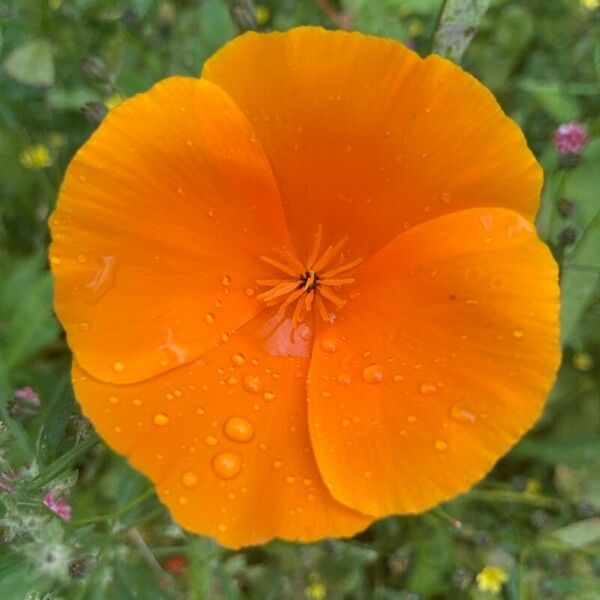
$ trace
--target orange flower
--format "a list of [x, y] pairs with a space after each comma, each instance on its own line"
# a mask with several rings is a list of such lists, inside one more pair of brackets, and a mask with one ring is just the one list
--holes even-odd
[[541, 171], [517, 126], [505, 116], [488, 90], [454, 64], [434, 55], [423, 60], [399, 43], [358, 34], [301, 28], [282, 34], [245, 34], [225, 47], [206, 63], [201, 79], [172, 77], [115, 108], [70, 163], [52, 222], [51, 264], [56, 278], [56, 307], [74, 353], [73, 382], [81, 406], [105, 440], [155, 483], [158, 494], [180, 524], [236, 548], [277, 537], [303, 541], [354, 534], [382, 515], [420, 512], [466, 490], [481, 478], [538, 418], [559, 361], [557, 326], [558, 294], [556, 265], [531, 225], [540, 194]]

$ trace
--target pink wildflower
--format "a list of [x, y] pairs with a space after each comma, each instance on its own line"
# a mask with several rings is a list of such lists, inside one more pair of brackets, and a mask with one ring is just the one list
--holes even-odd
[[44, 497], [43, 504], [56, 514], [60, 518], [65, 521], [69, 521], [71, 518], [71, 506], [64, 500], [54, 497], [52, 491], [49, 491]]
[[553, 134], [553, 143], [556, 150], [559, 154], [580, 154], [587, 143], [589, 138], [588, 132], [582, 124], [575, 122], [568, 122], [560, 125]]

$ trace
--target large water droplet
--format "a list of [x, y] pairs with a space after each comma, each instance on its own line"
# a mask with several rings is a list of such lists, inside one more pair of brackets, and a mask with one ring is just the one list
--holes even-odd
[[231, 417], [226, 423], [224, 427], [224, 433], [230, 440], [241, 443], [247, 443], [254, 437], [254, 428], [250, 421], [242, 417]]
[[88, 293], [86, 298], [88, 302], [92, 303], [96, 302], [109, 291], [114, 284], [116, 273], [116, 260], [114, 256], [105, 256], [101, 258], [102, 265], [92, 280], [87, 283], [86, 286]]
[[170, 421], [169, 416], [165, 413], [161, 412], [154, 415], [153, 420], [154, 424], [158, 426], [164, 426], [168, 425], [169, 421]]
[[215, 473], [220, 479], [230, 479], [236, 476], [240, 472], [242, 464], [240, 456], [233, 452], [223, 452], [216, 455], [213, 459], [212, 465]]
[[187, 471], [189, 472], [184, 472], [181, 478], [181, 482], [184, 487], [191, 489], [197, 486], [199, 482], [198, 476], [195, 473]]
[[378, 384], [382, 382], [384, 378], [384, 374], [382, 366], [378, 364], [374, 364], [364, 368], [363, 373], [363, 377], [365, 381], [370, 384]]
[[243, 380], [243, 385], [246, 390], [250, 393], [254, 394], [258, 394], [262, 391], [263, 385], [262, 381], [259, 376], [255, 375], [246, 375]]

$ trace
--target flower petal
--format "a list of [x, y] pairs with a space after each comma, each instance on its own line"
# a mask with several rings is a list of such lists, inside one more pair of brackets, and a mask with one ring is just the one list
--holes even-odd
[[[212, 536], [230, 547], [261, 543], [274, 537], [306, 541], [332, 536], [350, 535], [366, 527], [372, 519], [343, 506], [333, 499], [323, 484], [313, 456], [308, 433], [305, 382], [308, 363], [305, 351], [292, 343], [285, 352], [281, 335], [289, 330], [289, 319], [267, 336], [262, 315], [198, 360], [141, 383], [126, 385], [102, 383], [90, 377], [78, 366], [74, 366], [73, 378], [77, 397], [84, 411], [110, 446], [129, 457], [130, 461], [156, 484], [159, 497], [170, 509], [175, 520], [188, 530]], [[273, 351], [273, 336], [281, 338]], [[301, 333], [309, 341], [308, 326]]]
[[364, 258], [395, 237], [402, 230], [448, 212], [479, 206], [500, 206], [516, 210], [531, 220], [537, 209], [542, 178], [541, 171], [516, 124], [505, 116], [491, 93], [474, 78], [449, 61], [434, 55], [423, 60], [398, 42], [352, 33], [303, 27], [284, 33], [261, 34], [247, 33], [225, 46], [206, 62], [202, 76], [220, 85], [234, 100], [252, 124], [273, 168], [299, 255], [306, 256], [318, 223], [334, 242], [350, 233], [349, 251]]
[[435, 219], [401, 235], [357, 269], [351, 298], [332, 325], [324, 326], [315, 339], [309, 379], [309, 426], [318, 466], [334, 497], [359, 511], [378, 515], [422, 511], [471, 487], [528, 430], [539, 416], [559, 362], [557, 267], [547, 248], [537, 238], [532, 226], [517, 213], [501, 209], [471, 209]]
[[177, 77], [170, 78], [114, 109], [73, 160], [67, 172], [52, 223], [51, 263], [56, 279], [56, 308], [78, 362], [94, 376], [105, 381], [126, 382], [141, 380], [193, 359], [260, 311], [264, 305], [253, 298], [255, 281], [271, 273], [259, 259], [260, 253], [271, 253], [274, 245], [291, 247], [272, 172], [248, 122], [225, 93], [209, 82]]

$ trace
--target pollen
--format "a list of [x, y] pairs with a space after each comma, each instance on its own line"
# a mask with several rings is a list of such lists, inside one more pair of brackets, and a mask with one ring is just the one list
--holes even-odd
[[270, 306], [279, 306], [276, 318], [281, 319], [289, 309], [292, 313], [292, 326], [294, 330], [301, 324], [314, 307], [323, 320], [330, 322], [333, 318], [328, 310], [328, 304], [332, 305], [336, 311], [342, 308], [347, 301], [337, 294], [340, 287], [354, 283], [356, 279], [344, 276], [362, 262], [362, 257], [349, 262], [343, 262], [343, 249], [348, 240], [348, 236], [344, 236], [336, 245], [326, 247], [322, 252], [322, 228], [319, 224], [312, 248], [305, 262], [302, 262], [288, 250], [277, 249], [281, 259], [277, 260], [262, 255], [260, 259], [284, 273], [287, 277], [278, 279], [258, 280], [257, 285], [271, 288], [256, 297]]

